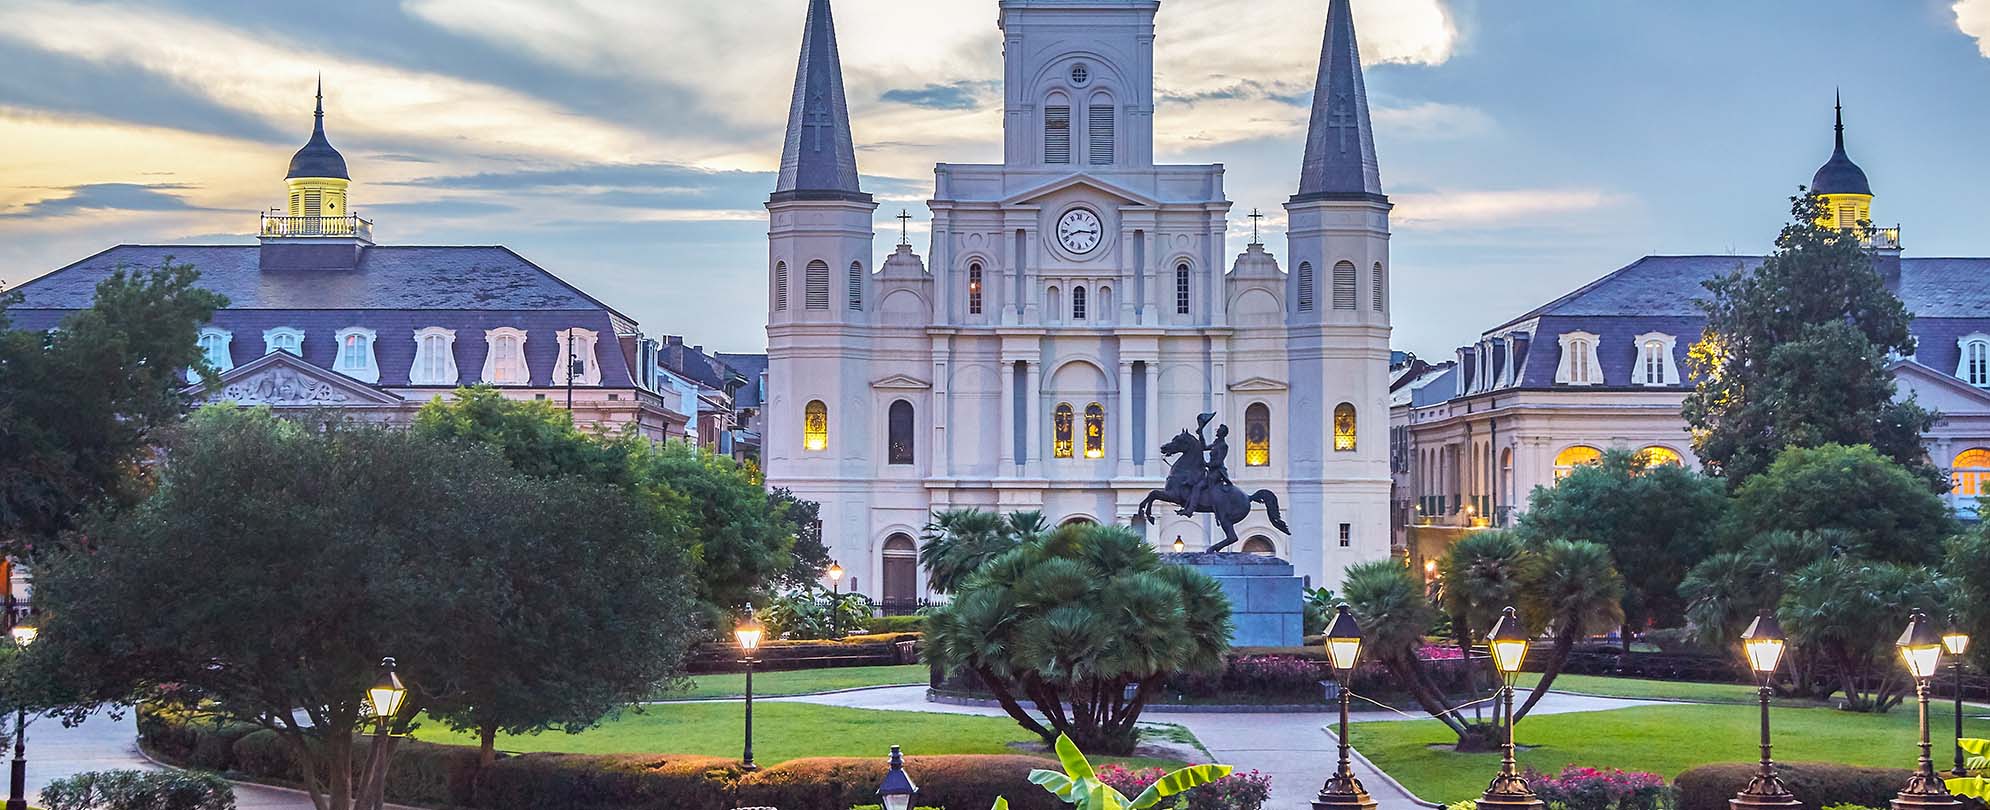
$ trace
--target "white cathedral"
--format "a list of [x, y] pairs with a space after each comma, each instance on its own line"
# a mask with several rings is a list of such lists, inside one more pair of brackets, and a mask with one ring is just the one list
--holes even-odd
[[1135, 525], [1158, 547], [1206, 548], [1221, 535], [1207, 515], [1184, 517], [1159, 504], [1153, 527], [1135, 519], [1135, 509], [1181, 459], [1163, 458], [1158, 447], [1207, 411], [1232, 428], [1230, 470], [1239, 488], [1276, 492], [1293, 533], [1276, 532], [1262, 509], [1237, 526], [1245, 551], [1278, 555], [1316, 586], [1339, 587], [1343, 568], [1390, 555], [1387, 370], [1389, 361], [1389, 202], [1382, 192], [1349, 0], [1332, 0], [1297, 191], [1289, 200], [1286, 267], [1255, 241], [1225, 269], [1229, 202], [1222, 165], [1156, 165], [1153, 156], [1155, 18], [1159, 0], [999, 0], [1004, 47], [1004, 163], [937, 165], [927, 262], [903, 244], [879, 265], [873, 255], [874, 199], [861, 190], [829, 0], [810, 0], [777, 189], [770, 197], [767, 402], [763, 456], [768, 485], [820, 502], [824, 537], [852, 588], [901, 610], [928, 596], [916, 558], [919, 533], [936, 509], [1041, 510], [1053, 524], [1081, 521]]

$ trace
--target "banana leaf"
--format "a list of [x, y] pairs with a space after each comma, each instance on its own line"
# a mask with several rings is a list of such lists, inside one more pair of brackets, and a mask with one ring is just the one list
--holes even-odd
[[1233, 767], [1226, 765], [1196, 765], [1183, 768], [1164, 775], [1132, 801], [1129, 810], [1142, 810], [1153, 806], [1161, 800], [1192, 788], [1222, 779], [1232, 773]]

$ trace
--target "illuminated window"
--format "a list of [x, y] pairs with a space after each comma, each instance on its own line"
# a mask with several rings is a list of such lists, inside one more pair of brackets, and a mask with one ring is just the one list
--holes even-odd
[[373, 330], [360, 327], [350, 327], [335, 333], [338, 347], [333, 370], [368, 383], [377, 383], [379, 379], [379, 369], [375, 358], [374, 345], [376, 334]]
[[1602, 458], [1602, 452], [1596, 448], [1583, 445], [1576, 445], [1565, 449], [1558, 454], [1555, 459], [1555, 478], [1558, 480], [1566, 477], [1578, 466], [1597, 463]]
[[1955, 457], [1952, 474], [1954, 484], [1953, 491], [1954, 495], [1977, 497], [1990, 495], [1990, 449], [1980, 448], [1967, 449]]
[[1310, 262], [1302, 262], [1298, 268], [1297, 289], [1297, 310], [1301, 312], [1309, 312], [1314, 309], [1315, 289], [1313, 267]]
[[1085, 411], [1085, 457], [1089, 459], [1103, 459], [1103, 435], [1105, 424], [1105, 414], [1101, 404], [1095, 402], [1088, 405]]
[[1339, 451], [1352, 451], [1356, 449], [1357, 433], [1357, 418], [1355, 406], [1345, 402], [1338, 405], [1334, 411], [1334, 450]]
[[910, 465], [914, 463], [914, 409], [910, 402], [901, 399], [894, 402], [890, 407], [888, 413], [888, 432], [887, 463], [894, 465]]
[[809, 310], [830, 310], [829, 269], [827, 263], [821, 260], [813, 260], [805, 268], [805, 308]]
[[[203, 328], [197, 340], [197, 344], [206, 362], [218, 372], [225, 373], [233, 368], [230, 346], [233, 337], [230, 332], [214, 328]], [[201, 378], [196, 370], [189, 370], [188, 375], [189, 382], [198, 382]]]
[[1662, 465], [1683, 466], [1683, 458], [1678, 452], [1663, 446], [1650, 446], [1638, 451], [1636, 458], [1640, 465], [1648, 468]]
[[785, 311], [788, 305], [787, 292], [787, 268], [785, 262], [777, 262], [774, 275], [774, 288], [775, 310], [780, 311]]
[[1087, 316], [1087, 291], [1084, 286], [1073, 287], [1071, 299], [1072, 303], [1072, 320], [1085, 320]]
[[1270, 456], [1269, 441], [1271, 426], [1268, 406], [1263, 403], [1254, 403], [1245, 410], [1245, 463], [1247, 467], [1264, 467], [1269, 465]]
[[264, 331], [265, 345], [265, 354], [272, 354], [279, 351], [284, 351], [296, 356], [301, 356], [301, 346], [304, 339], [304, 333], [300, 330], [290, 327], [277, 327]]
[[1975, 333], [1962, 338], [1959, 342], [1961, 353], [1956, 376], [1970, 385], [1978, 387], [1990, 387], [1990, 335]]
[[1356, 299], [1356, 268], [1351, 262], [1343, 261], [1334, 265], [1332, 279], [1332, 308], [1336, 310], [1353, 310], [1357, 308]]
[[1074, 411], [1070, 403], [1060, 403], [1054, 408], [1053, 419], [1053, 457], [1061, 459], [1074, 458]]
[[514, 328], [504, 327], [486, 331], [488, 351], [482, 377], [482, 381], [495, 385], [526, 385], [530, 383], [530, 373], [525, 359], [524, 347], [527, 337], [525, 332]]
[[1268, 557], [1275, 556], [1276, 552], [1275, 544], [1268, 538], [1262, 535], [1255, 535], [1245, 540], [1242, 549], [1242, 553]]
[[969, 314], [983, 314], [983, 272], [982, 265], [978, 262], [970, 264], [968, 272], [968, 302]]
[[826, 450], [828, 439], [827, 407], [821, 400], [812, 400], [805, 405], [803, 430], [804, 434], [804, 450], [815, 452]]
[[409, 376], [410, 383], [416, 385], [452, 385], [457, 382], [458, 370], [453, 354], [454, 331], [438, 327], [429, 327], [414, 332], [417, 348]]
[[1176, 310], [1178, 315], [1188, 315], [1191, 311], [1191, 277], [1190, 268], [1187, 263], [1181, 263], [1176, 269]]

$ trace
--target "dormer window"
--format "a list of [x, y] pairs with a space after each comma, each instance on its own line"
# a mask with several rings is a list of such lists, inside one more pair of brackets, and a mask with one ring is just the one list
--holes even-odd
[[1983, 333], [1973, 333], [1958, 340], [1958, 344], [1961, 351], [1956, 376], [1968, 384], [1977, 387], [1990, 387], [1990, 336]]
[[1597, 335], [1585, 332], [1569, 332], [1559, 336], [1561, 355], [1555, 378], [1557, 384], [1584, 386], [1602, 384], [1602, 376], [1597, 353]]
[[[201, 330], [197, 339], [197, 344], [207, 364], [221, 374], [233, 369], [230, 347], [232, 342], [232, 334], [225, 330], [209, 327]], [[197, 369], [190, 369], [188, 373], [188, 382], [200, 382], [200, 375]]]
[[415, 331], [416, 353], [409, 375], [410, 383], [416, 385], [453, 385], [457, 383], [459, 374], [453, 351], [454, 331], [438, 327], [430, 327]]
[[277, 327], [265, 331], [263, 335], [265, 342], [265, 354], [273, 354], [279, 351], [284, 351], [301, 358], [301, 348], [304, 338], [304, 334], [301, 330], [290, 327]]
[[486, 331], [487, 355], [481, 379], [487, 383], [495, 385], [528, 385], [530, 381], [530, 371], [525, 359], [524, 348], [528, 335], [521, 329], [503, 327]]
[[338, 348], [334, 363], [333, 370], [367, 383], [377, 383], [379, 379], [379, 369], [375, 358], [374, 345], [376, 334], [373, 330], [361, 327], [351, 327], [338, 331], [336, 338]]
[[589, 386], [600, 385], [601, 373], [597, 355], [598, 333], [592, 330], [573, 328], [557, 332], [562, 355], [566, 360], [562, 367], [557, 367], [554, 382], [561, 385], [569, 384]]
[[1636, 384], [1646, 386], [1665, 386], [1679, 384], [1679, 379], [1673, 354], [1676, 343], [1674, 336], [1654, 332], [1637, 336], [1637, 364], [1633, 372], [1633, 380]]

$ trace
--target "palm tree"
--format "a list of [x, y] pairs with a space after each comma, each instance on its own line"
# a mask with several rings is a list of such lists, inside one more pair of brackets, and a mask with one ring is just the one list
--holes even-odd
[[1426, 712], [1446, 725], [1459, 737], [1459, 750], [1490, 750], [1497, 737], [1490, 726], [1480, 723], [1467, 723], [1430, 677], [1419, 654], [1426, 633], [1439, 614], [1421, 582], [1399, 562], [1384, 560], [1350, 566], [1346, 571], [1341, 589], [1364, 631], [1366, 654], [1386, 667], [1395, 681], [1407, 685], [1413, 698]]
[[1042, 536], [1048, 529], [1041, 512], [1016, 512], [1006, 516], [975, 509], [956, 509], [937, 512], [922, 532], [920, 558], [922, 565], [927, 569], [932, 589], [939, 593], [955, 593], [968, 577], [1002, 554], [1027, 540]]
[[1600, 544], [1584, 541], [1549, 540], [1529, 549], [1521, 564], [1525, 584], [1520, 597], [1520, 612], [1535, 624], [1535, 629], [1553, 631], [1551, 654], [1538, 684], [1512, 718], [1517, 722], [1549, 691], [1552, 683], [1567, 662], [1578, 639], [1623, 625], [1625, 581], [1613, 564], [1609, 550]]
[[1454, 544], [1440, 564], [1440, 602], [1451, 619], [1455, 640], [1461, 649], [1469, 651], [1477, 636], [1489, 630], [1504, 608], [1517, 604], [1525, 575], [1522, 564], [1527, 549], [1517, 535], [1506, 531], [1486, 531], [1469, 536]]

